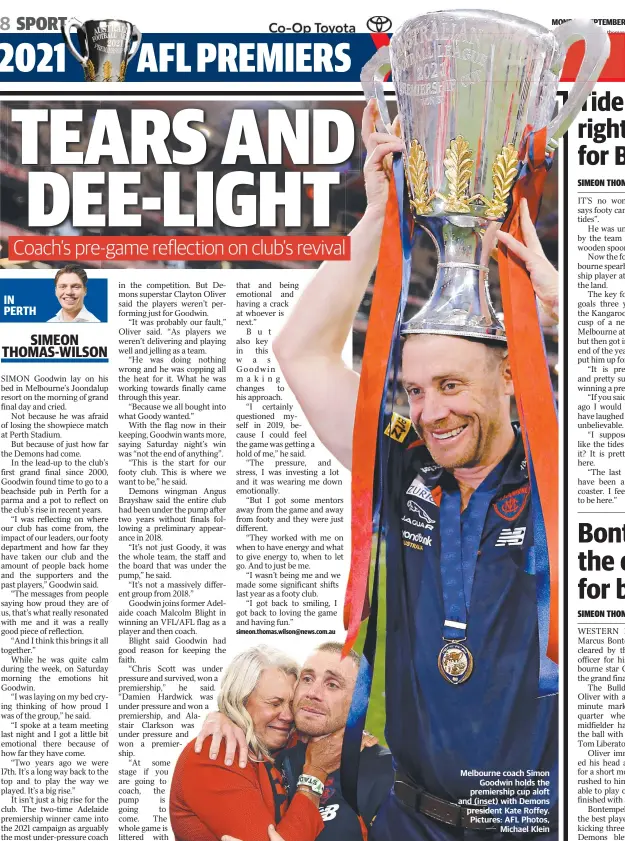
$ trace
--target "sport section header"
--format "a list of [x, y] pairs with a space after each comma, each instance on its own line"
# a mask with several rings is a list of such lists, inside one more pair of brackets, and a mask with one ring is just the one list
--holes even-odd
[[[378, 33], [341, 33], [178, 34], [144, 34], [134, 58], [124, 69], [126, 82], [277, 82], [358, 82], [362, 68], [380, 46], [390, 41], [390, 35]], [[85, 77], [83, 67], [69, 52], [60, 33], [4, 33], [0, 22], [0, 82], [82, 82]], [[611, 54], [600, 77], [600, 81], [625, 81], [625, 33], [611, 33]], [[562, 82], [574, 81], [583, 57], [583, 42], [570, 47], [562, 76]], [[422, 62], [425, 81], [436, 78], [437, 62]]]

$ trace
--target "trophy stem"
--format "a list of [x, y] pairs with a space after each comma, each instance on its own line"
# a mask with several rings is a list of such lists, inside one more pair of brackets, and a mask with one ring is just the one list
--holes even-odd
[[492, 306], [489, 292], [488, 281], [490, 252], [495, 243], [495, 233], [500, 223], [462, 214], [464, 215], [428, 217], [419, 216], [416, 221], [430, 235], [436, 246], [439, 258], [433, 291], [427, 303], [405, 326], [403, 333], [435, 333], [496, 340], [505, 342], [505, 331]]

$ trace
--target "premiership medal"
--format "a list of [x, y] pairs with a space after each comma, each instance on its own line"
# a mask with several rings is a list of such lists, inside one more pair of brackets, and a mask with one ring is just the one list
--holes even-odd
[[441, 650], [438, 659], [438, 667], [441, 674], [449, 683], [456, 685], [466, 682], [472, 674], [474, 662], [473, 657], [467, 646], [460, 642], [456, 641], [452, 641], [446, 643]]
[[505, 469], [505, 460], [495, 468], [472, 494], [465, 512], [461, 511], [460, 490], [456, 489], [443, 490], [440, 508], [441, 536], [441, 585], [445, 618], [443, 624], [443, 645], [438, 656], [438, 668], [443, 678], [452, 685], [459, 685], [467, 681], [473, 672], [474, 657], [466, 644], [472, 592], [479, 552], [479, 546], [489, 508]]

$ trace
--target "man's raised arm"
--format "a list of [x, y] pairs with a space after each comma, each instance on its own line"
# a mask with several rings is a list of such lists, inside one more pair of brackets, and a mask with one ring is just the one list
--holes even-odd
[[397, 137], [375, 132], [375, 103], [369, 103], [363, 115], [362, 135], [367, 151], [364, 173], [368, 204], [364, 216], [351, 233], [351, 259], [347, 262], [328, 262], [323, 264], [299, 298], [280, 333], [273, 342], [273, 349], [283, 374], [316, 434], [322, 442], [344, 466], [351, 468], [352, 437], [359, 381], [358, 375], [344, 364], [341, 355], [360, 303], [376, 265], [388, 192], [388, 177], [383, 165], [386, 155], [403, 150], [403, 142]]

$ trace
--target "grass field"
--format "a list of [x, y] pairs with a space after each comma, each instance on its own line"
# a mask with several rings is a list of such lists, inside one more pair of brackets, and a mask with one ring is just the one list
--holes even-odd
[[[386, 644], [386, 566], [384, 549], [382, 548], [380, 568], [380, 585], [378, 627], [378, 639], [372, 689], [366, 724], [366, 729], [372, 733], [379, 739], [380, 743], [386, 745], [384, 734], [385, 720], [385, 666]], [[364, 622], [355, 647], [358, 651], [362, 652], [368, 622]]]

